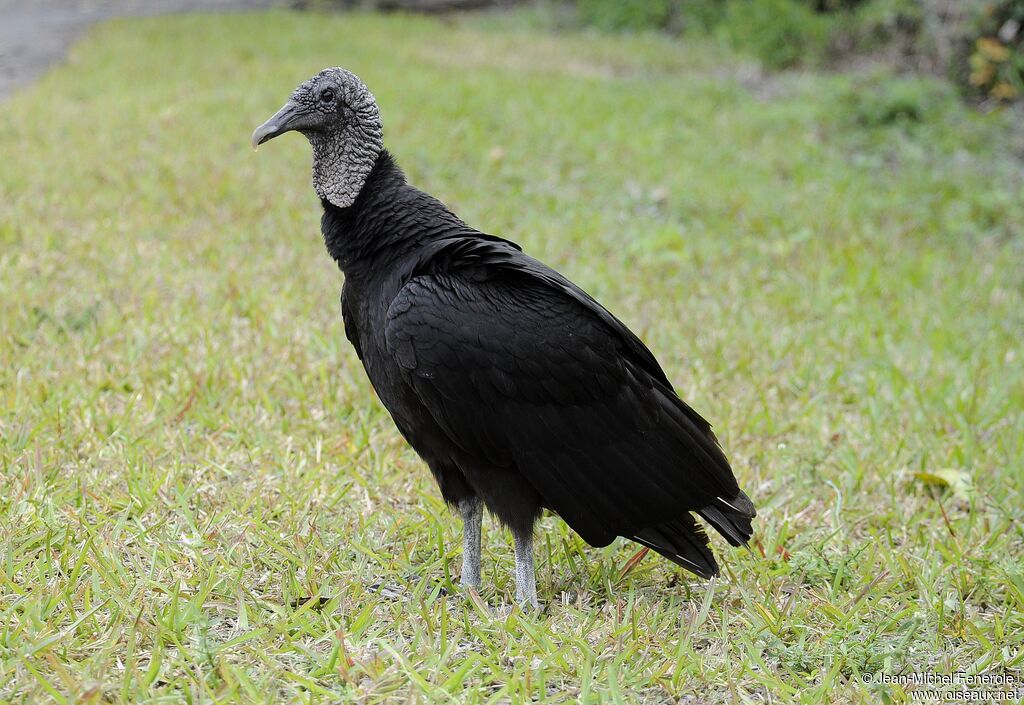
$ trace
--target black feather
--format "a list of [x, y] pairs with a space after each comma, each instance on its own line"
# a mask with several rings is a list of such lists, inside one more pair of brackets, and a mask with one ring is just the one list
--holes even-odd
[[450, 504], [477, 494], [497, 517], [516, 530], [530, 530], [543, 507], [554, 510], [591, 545], [606, 545], [619, 535], [641, 542], [704, 578], [719, 572], [703, 531], [688, 512], [697, 511], [732, 544], [744, 543], [751, 535], [754, 507], [742, 492], [708, 423], [678, 397], [654, 356], [625, 325], [578, 287], [510, 242], [472, 230], [434, 198], [410, 186], [387, 152], [383, 152], [353, 205], [341, 209], [324, 200], [323, 233], [328, 249], [345, 273], [343, 304], [345, 327], [373, 385], [404, 436], [428, 464]]
[[681, 518], [645, 529], [630, 538], [651, 548], [663, 556], [701, 577], [708, 579], [719, 574], [718, 565], [709, 547], [707, 534], [696, 523], [691, 515], [685, 514]]

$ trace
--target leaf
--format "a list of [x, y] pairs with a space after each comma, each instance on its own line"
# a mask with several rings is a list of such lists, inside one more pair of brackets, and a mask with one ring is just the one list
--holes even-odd
[[1004, 82], [998, 82], [991, 90], [991, 94], [992, 96], [1001, 100], [1013, 100], [1017, 95], [1017, 91], [1011, 84]]
[[980, 53], [988, 59], [997, 63], [1005, 61], [1009, 58], [1009, 49], [996, 39], [985, 37], [977, 40], [977, 48]]
[[916, 478], [926, 483], [949, 488], [955, 497], [968, 501], [973, 497], [974, 491], [973, 479], [970, 473], [964, 470], [948, 468], [929, 471], [923, 471], [915, 473]]
[[620, 581], [626, 577], [642, 560], [646, 556], [649, 551], [649, 547], [642, 547], [639, 551], [630, 558], [624, 565], [620, 572], [619, 579]]

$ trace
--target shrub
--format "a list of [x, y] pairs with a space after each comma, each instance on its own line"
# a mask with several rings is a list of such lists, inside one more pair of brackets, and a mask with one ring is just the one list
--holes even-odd
[[829, 41], [830, 31], [829, 21], [808, 6], [791, 0], [729, 0], [723, 19], [719, 26], [720, 34], [738, 49], [755, 55], [771, 68], [784, 68], [803, 63], [815, 63], [823, 57]]
[[903, 57], [920, 53], [919, 41], [925, 22], [925, 12], [920, 0], [871, 0], [860, 5], [851, 15], [851, 21], [841, 29], [848, 35], [842, 38], [850, 51], [863, 52], [882, 52], [891, 54], [893, 50]]
[[939, 121], [948, 108], [953, 90], [943, 88], [943, 84], [935, 79], [908, 77], [875, 76], [862, 78], [840, 99], [840, 107], [848, 120], [865, 127], [883, 127], [895, 125], [908, 125], [928, 121]]
[[831, 12], [849, 10], [861, 5], [868, 4], [871, 0], [802, 0], [803, 3], [810, 6], [817, 12]]
[[680, 0], [578, 0], [578, 10], [581, 21], [586, 25], [606, 30], [668, 29], [674, 16], [678, 16]]
[[[1000, 101], [1024, 99], [1024, 0], [577, 0], [577, 17], [582, 24], [608, 30], [665, 30], [675, 33], [712, 33], [739, 51], [758, 57], [766, 67], [776, 69], [835, 62], [851, 56], [872, 56], [900, 70], [946, 76], [976, 95]], [[916, 114], [914, 88], [902, 87], [862, 107], [866, 124], [913, 119]]]
[[584, 25], [606, 30], [666, 30], [676, 33], [691, 31], [710, 32], [721, 20], [725, 12], [726, 0], [577, 0], [578, 20]]
[[725, 0], [682, 0], [680, 4], [678, 21], [683, 31], [695, 31], [710, 33], [719, 25], [725, 15], [726, 5]]
[[969, 58], [969, 86], [977, 93], [1003, 102], [1024, 97], [1024, 0], [1002, 0], [987, 3], [977, 19], [975, 35]]

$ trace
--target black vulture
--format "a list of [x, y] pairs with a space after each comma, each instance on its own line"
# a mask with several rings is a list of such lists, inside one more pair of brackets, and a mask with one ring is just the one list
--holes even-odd
[[509, 241], [472, 229], [438, 200], [410, 185], [383, 144], [382, 125], [375, 99], [363, 82], [348, 70], [329, 67], [299, 86], [285, 105], [252, 134], [253, 147], [291, 130], [304, 134], [313, 148], [313, 184], [323, 206], [321, 228], [327, 249], [345, 275], [341, 303], [345, 331], [379, 397], [402, 434], [430, 468], [445, 501], [459, 510], [464, 523], [463, 586], [479, 588], [481, 504], [510, 529], [514, 539], [516, 600], [537, 606], [532, 550], [533, 527], [544, 508], [554, 511], [591, 546], [606, 546], [618, 536], [638, 542], [701, 577], [711, 578], [719, 572], [705, 533], [690, 512], [696, 512], [734, 546], [745, 545], [752, 533], [753, 504], [740, 488], [708, 422], [679, 398], [651, 351], [626, 326], [580, 288]]

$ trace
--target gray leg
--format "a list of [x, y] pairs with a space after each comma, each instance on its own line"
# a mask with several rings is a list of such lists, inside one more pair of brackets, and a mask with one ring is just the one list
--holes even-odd
[[474, 498], [461, 501], [458, 507], [464, 526], [463, 560], [461, 578], [462, 587], [479, 589], [481, 584], [480, 572], [482, 509], [480, 498]]
[[533, 559], [533, 539], [532, 530], [524, 533], [513, 532], [515, 555], [515, 566], [516, 600], [523, 608], [528, 604], [537, 610], [538, 605], [535, 578], [535, 571]]

